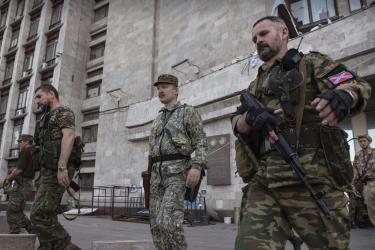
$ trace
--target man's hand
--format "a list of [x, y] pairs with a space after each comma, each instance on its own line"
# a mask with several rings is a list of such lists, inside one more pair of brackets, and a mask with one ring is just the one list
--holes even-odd
[[65, 188], [69, 187], [70, 181], [68, 174], [68, 172], [66, 168], [63, 170], [58, 170], [57, 176], [58, 182], [61, 186]]
[[311, 104], [319, 113], [319, 117], [322, 118], [322, 124], [332, 126], [336, 125], [340, 121], [344, 119], [349, 115], [353, 100], [349, 93], [344, 90], [328, 90], [319, 96], [320, 97], [315, 98]]
[[253, 109], [248, 111], [245, 119], [246, 123], [250, 126], [253, 131], [265, 132], [269, 132], [275, 129], [277, 124], [277, 120], [275, 114], [274, 115], [274, 110], [265, 108], [261, 108], [257, 109]]
[[195, 187], [198, 183], [200, 179], [201, 171], [197, 169], [192, 167], [189, 171], [187, 176], [186, 185], [187, 187], [191, 188]]

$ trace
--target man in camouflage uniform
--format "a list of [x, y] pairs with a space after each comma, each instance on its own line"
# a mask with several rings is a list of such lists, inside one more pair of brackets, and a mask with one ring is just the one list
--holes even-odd
[[353, 165], [355, 172], [353, 180], [353, 184], [354, 190], [358, 193], [363, 195], [364, 202], [367, 207], [368, 214], [372, 224], [375, 225], [375, 149], [370, 147], [370, 143], [372, 142], [372, 138], [368, 135], [359, 135], [358, 140], [359, 144], [362, 149], [356, 154]]
[[[309, 53], [297, 62], [305, 62], [305, 73], [301, 75], [298, 65], [294, 59], [301, 55], [287, 49], [289, 32], [283, 20], [277, 17], [267, 17], [257, 20], [252, 29], [252, 39], [256, 46], [260, 58], [265, 62], [259, 69], [257, 79], [250, 84], [249, 89], [264, 106], [273, 110], [262, 108], [255, 110], [247, 110], [241, 107], [232, 119], [234, 133], [262, 135], [262, 140], [259, 144], [260, 151], [257, 155], [258, 170], [247, 186], [243, 188], [240, 222], [235, 249], [283, 249], [293, 229], [311, 249], [348, 249], [350, 234], [348, 211], [346, 207], [348, 200], [328, 167], [319, 133], [328, 129], [339, 140], [340, 152], [345, 152], [346, 170], [352, 171], [351, 165], [341, 132], [335, 125], [350, 114], [358, 112], [364, 108], [370, 93], [370, 88], [367, 83], [359, 79], [342, 65], [337, 64], [325, 55], [315, 52]], [[325, 217], [289, 165], [283, 159], [278, 152], [268, 146], [279, 139], [274, 131], [277, 126], [292, 147], [298, 146], [297, 153], [306, 173], [307, 180], [313, 187], [315, 191], [324, 193], [323, 199], [335, 217], [332, 221]], [[297, 121], [301, 122], [300, 134], [296, 135]], [[305, 86], [305, 90], [301, 91], [300, 86]], [[299, 115], [298, 110], [302, 111], [303, 116]], [[344, 74], [348, 77], [339, 77]], [[299, 95], [299, 90], [304, 95]]]
[[40, 169], [41, 178], [40, 183], [32, 209], [30, 217], [32, 223], [38, 236], [40, 244], [39, 250], [65, 250], [75, 250], [80, 248], [73, 244], [70, 236], [58, 221], [57, 217], [62, 197], [65, 190], [69, 185], [72, 177], [75, 171], [74, 167], [70, 163], [70, 157], [75, 137], [75, 120], [74, 113], [67, 107], [60, 106], [58, 91], [51, 85], [42, 85], [35, 90], [34, 97], [36, 105], [43, 110], [44, 113], [38, 125], [40, 131], [37, 131], [35, 141], [40, 143]]
[[[192, 188], [198, 184], [201, 177], [201, 171], [205, 168], [207, 161], [207, 154], [208, 150], [206, 136], [204, 132], [201, 118], [198, 112], [191, 106], [177, 102], [178, 92], [178, 81], [175, 76], [165, 74], [159, 76], [157, 82], [153, 85], [157, 87], [160, 101], [165, 105], [159, 112], [153, 123], [150, 136], [150, 153], [153, 164], [152, 167], [150, 189], [150, 225], [154, 243], [157, 249], [162, 250], [167, 250], [186, 249], [187, 245], [185, 239], [182, 226], [184, 214], [183, 209], [183, 203], [185, 195], [186, 187]], [[190, 156], [194, 151], [194, 157]]]
[[32, 152], [31, 154], [33, 140], [33, 136], [26, 134], [21, 134], [19, 141], [18, 139], [20, 151], [19, 159], [16, 166], [8, 176], [4, 179], [4, 185], [12, 185], [9, 194], [8, 192], [9, 200], [7, 210], [7, 220], [9, 227], [9, 234], [16, 234], [28, 232], [29, 233], [33, 233], [32, 224], [23, 211], [25, 206], [26, 200], [32, 193], [33, 189], [32, 181], [34, 177], [34, 170], [32, 164]]

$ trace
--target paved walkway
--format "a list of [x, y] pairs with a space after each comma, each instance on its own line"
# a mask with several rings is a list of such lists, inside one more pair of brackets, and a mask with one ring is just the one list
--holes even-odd
[[[151, 239], [151, 236], [148, 224], [113, 221], [109, 218], [89, 217], [82, 216], [73, 221], [67, 221], [61, 216], [60, 220], [72, 236], [73, 241], [85, 250], [92, 250], [92, 241], [113, 240], [136, 240]], [[185, 227], [185, 233], [188, 243], [188, 250], [228, 250], [233, 249], [237, 229], [236, 225], [229, 225], [221, 223], [215, 225], [205, 226]], [[375, 228], [369, 229], [358, 229], [352, 230], [351, 250], [375, 250]], [[291, 250], [291, 246], [287, 246], [286, 250]], [[307, 249], [305, 246], [303, 249]]]

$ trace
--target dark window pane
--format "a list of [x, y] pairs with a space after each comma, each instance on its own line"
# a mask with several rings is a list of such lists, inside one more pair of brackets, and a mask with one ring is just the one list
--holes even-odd
[[99, 110], [94, 110], [96, 111], [91, 111], [83, 114], [83, 121], [88, 121], [95, 120], [99, 119]]
[[97, 137], [98, 125], [92, 125], [94, 126], [84, 127], [82, 128], [82, 132], [83, 142], [86, 143], [90, 143], [95, 142], [97, 141]]
[[27, 37], [31, 38], [36, 36], [37, 35], [39, 23], [40, 17], [33, 19], [30, 24], [29, 36]]
[[302, 25], [310, 23], [309, 22], [309, 13], [307, 0], [291, 0], [290, 3], [291, 12], [292, 14], [297, 20], [298, 25]]
[[93, 71], [88, 72], [87, 74], [87, 78], [91, 78], [99, 75], [102, 75], [103, 71], [103, 68], [98, 69]]
[[89, 98], [96, 97], [100, 95], [100, 86], [101, 82], [97, 82], [92, 84], [87, 85], [87, 90], [86, 97]]
[[83, 190], [92, 188], [94, 184], [94, 173], [80, 173], [80, 186], [82, 189]]
[[100, 8], [95, 10], [94, 17], [94, 22], [98, 21], [106, 17], [107, 17], [108, 13], [108, 5], [106, 5]]
[[105, 44], [106, 43], [102, 43], [93, 47], [91, 47], [90, 58], [90, 60], [93, 60], [101, 57], [104, 56]]
[[59, 23], [61, 21], [63, 6], [64, 5], [60, 4], [58, 5], [54, 7], [53, 6], [51, 21], [51, 25], [53, 25]]
[[336, 16], [335, 6], [334, 5], [334, 1], [332, 0], [313, 0], [315, 1], [311, 1], [311, 3], [313, 22], [329, 18], [330, 17]]

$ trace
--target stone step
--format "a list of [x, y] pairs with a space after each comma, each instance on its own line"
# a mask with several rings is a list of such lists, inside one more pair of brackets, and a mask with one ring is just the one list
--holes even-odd
[[35, 248], [36, 235], [32, 234], [0, 234], [0, 242], [1, 250], [34, 250]]
[[93, 250], [155, 250], [152, 240], [126, 240], [122, 241], [94, 241], [93, 244]]

